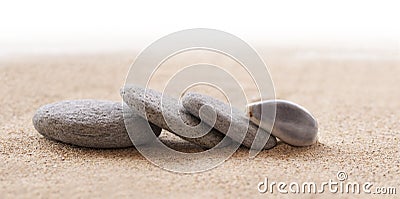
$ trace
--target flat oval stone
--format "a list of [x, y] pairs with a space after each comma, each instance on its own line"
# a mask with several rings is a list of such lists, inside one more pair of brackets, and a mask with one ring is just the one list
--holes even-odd
[[[144, 125], [148, 125], [148, 122], [132, 111], [127, 114], [129, 116], [127, 125], [125, 126], [123, 114], [123, 106], [121, 102], [117, 102], [98, 100], [75, 100], [63, 101], [43, 106], [38, 109], [35, 114], [32, 121], [35, 128], [38, 132], [47, 138], [79, 146], [95, 148], [120, 148], [133, 146], [125, 127], [134, 128], [138, 132], [143, 131]], [[144, 137], [140, 137], [140, 140], [134, 143], [141, 144], [147, 144], [151, 139]], [[154, 125], [150, 124], [153, 131], [157, 136], [161, 133], [161, 128]], [[124, 111], [129, 110], [124, 108]]]
[[[248, 114], [251, 119], [251, 121], [257, 124], [262, 128], [267, 129], [272, 129], [272, 135], [277, 137], [284, 142], [291, 145], [296, 146], [308, 146], [316, 143], [317, 139], [318, 129], [318, 125], [317, 120], [313, 117], [309, 111], [299, 105], [296, 104], [289, 101], [281, 100], [268, 100], [264, 101], [252, 103], [247, 106]], [[268, 110], [274, 110], [276, 105], [276, 112], [275, 121], [273, 124], [273, 118]], [[261, 121], [261, 115], [263, 116]]]
[[[145, 118], [156, 125], [173, 133], [183, 139], [198, 145], [204, 148], [223, 147], [229, 145], [233, 141], [228, 138], [221, 142], [225, 137], [222, 133], [202, 122], [200, 120], [189, 113], [184, 109], [179, 100], [151, 89], [131, 84], [127, 84], [124, 88], [121, 89], [121, 95], [124, 101], [131, 109], [136, 111]], [[194, 137], [185, 136], [183, 135], [191, 135]]]
[[[246, 147], [251, 148], [254, 140], [256, 138], [257, 132], [264, 139], [265, 145], [258, 147], [261, 149], [269, 149], [273, 147], [277, 144], [276, 138], [269, 133], [250, 122], [249, 118], [242, 112], [217, 99], [204, 95], [197, 93], [189, 92], [184, 95], [182, 99], [182, 103], [186, 110], [195, 116], [200, 118], [210, 125], [212, 125], [222, 133], [227, 134], [228, 130], [233, 133], [229, 135], [234, 141], [241, 143]], [[244, 133], [246, 135], [240, 135]]]

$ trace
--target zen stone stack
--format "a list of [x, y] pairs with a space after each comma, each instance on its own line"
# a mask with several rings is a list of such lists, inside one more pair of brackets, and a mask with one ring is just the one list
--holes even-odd
[[[126, 85], [121, 91], [121, 95], [125, 103], [99, 100], [70, 100], [46, 105], [38, 109], [33, 118], [33, 125], [39, 133], [48, 138], [62, 142], [79, 146], [97, 148], [119, 148], [133, 146], [130, 135], [136, 145], [148, 144], [161, 133], [161, 128], [165, 129], [188, 141], [207, 149], [226, 146], [235, 141], [249, 148], [258, 149], [269, 149], [278, 144], [275, 136], [285, 143], [295, 146], [308, 146], [317, 142], [318, 124], [315, 118], [304, 108], [291, 102], [282, 100], [272, 100], [253, 103], [247, 106], [248, 115], [210, 96], [190, 92], [185, 94], [182, 99], [182, 104], [179, 100], [154, 90], [135, 85]], [[271, 114], [276, 107], [276, 114]]]

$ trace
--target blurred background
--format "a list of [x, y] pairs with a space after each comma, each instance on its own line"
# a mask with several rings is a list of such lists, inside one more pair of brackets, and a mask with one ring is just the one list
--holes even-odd
[[236, 35], [255, 47], [259, 46], [286, 45], [294, 46], [298, 45], [354, 47], [359, 48], [384, 48], [399, 49], [400, 27], [397, 23], [400, 18], [399, 3], [395, 1], [319, 1], [315, 0], [297, 1], [260, 1], [241, 3], [229, 1], [213, 1], [209, 0], [192, 2], [172, 0], [166, 1], [96, 1], [92, 0], [84, 1], [75, 0], [65, 1], [54, 1], [48, 0], [26, 1], [17, 0], [1, 2], [0, 10], [0, 55], [20, 53], [68, 53], [140, 50], [161, 37], [173, 32], [190, 28], [214, 28]]

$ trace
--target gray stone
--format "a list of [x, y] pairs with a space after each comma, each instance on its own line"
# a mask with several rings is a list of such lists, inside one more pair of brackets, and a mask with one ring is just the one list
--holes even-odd
[[[200, 118], [210, 125], [214, 124], [213, 126], [221, 132], [230, 136], [234, 140], [249, 148], [251, 147], [255, 138], [257, 133], [258, 133], [257, 137], [259, 138], [253, 146], [257, 149], [269, 149], [275, 146], [277, 142], [275, 137], [271, 135], [267, 132], [259, 128], [254, 124], [250, 122], [248, 117], [242, 112], [234, 108], [223, 102], [209, 96], [203, 95], [198, 93], [188, 92], [183, 96], [182, 101], [183, 106], [192, 114]], [[259, 146], [261, 142], [263, 146]]]
[[[99, 100], [71, 100], [69, 101], [63, 101], [43, 106], [36, 111], [32, 121], [35, 128], [39, 133], [48, 138], [66, 143], [84, 147], [99, 148], [120, 148], [133, 146], [125, 127], [134, 128], [138, 133], [144, 129], [148, 122], [132, 111], [125, 105], [124, 110], [121, 102], [115, 102]], [[146, 137], [142, 137], [135, 143], [140, 144], [145, 144], [151, 140]], [[158, 136], [161, 132], [161, 128], [151, 124], [153, 132]], [[126, 111], [128, 117], [126, 127], [124, 122], [123, 111]]]
[[134, 85], [125, 85], [125, 87], [121, 89], [121, 95], [126, 104], [145, 118], [156, 125], [173, 133], [183, 139], [198, 145], [204, 148], [223, 147], [231, 144], [232, 140], [228, 138], [224, 139], [225, 136], [222, 133], [202, 122], [197, 118], [193, 116], [184, 109], [180, 103], [179, 100], [151, 89], [146, 89], [140, 86]]
[[[272, 134], [277, 137], [282, 141], [288, 144], [295, 146], [308, 146], [314, 144], [317, 140], [318, 128], [318, 124], [316, 119], [304, 108], [294, 103], [288, 101], [282, 100], [269, 100], [265, 101], [252, 103], [248, 105], [248, 114], [251, 119], [251, 121], [257, 124], [262, 128], [270, 130], [272, 127]], [[276, 106], [276, 112], [275, 123], [273, 123], [273, 114], [269, 114], [275, 109], [274, 106]], [[260, 122], [261, 115], [263, 115], [262, 120]]]

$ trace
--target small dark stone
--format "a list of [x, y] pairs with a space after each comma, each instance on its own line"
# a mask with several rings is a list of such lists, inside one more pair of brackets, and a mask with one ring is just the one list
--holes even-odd
[[[257, 124], [262, 128], [269, 130], [272, 128], [272, 135], [276, 136], [282, 141], [288, 144], [295, 146], [308, 146], [316, 143], [317, 139], [318, 129], [318, 125], [317, 121], [311, 114], [311, 113], [301, 106], [291, 102], [283, 100], [269, 100], [265, 101], [252, 103], [248, 105], [248, 114], [253, 122]], [[276, 106], [276, 112], [275, 123], [271, 113], [275, 109], [274, 106]], [[262, 114], [262, 121], [260, 121]]]

